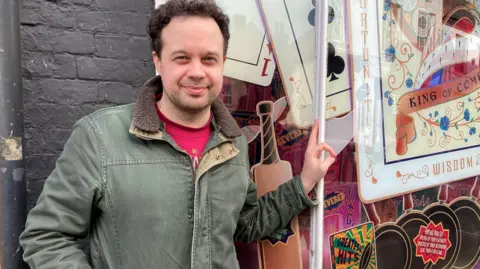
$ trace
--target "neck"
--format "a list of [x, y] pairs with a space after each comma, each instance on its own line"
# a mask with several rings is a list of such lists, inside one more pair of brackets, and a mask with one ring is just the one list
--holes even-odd
[[200, 128], [206, 125], [210, 119], [211, 111], [210, 107], [201, 111], [194, 113], [190, 113], [186, 111], [183, 111], [165, 101], [161, 102], [165, 98], [161, 98], [157, 103], [157, 105], [161, 113], [170, 120], [176, 123], [187, 127], [194, 128]]

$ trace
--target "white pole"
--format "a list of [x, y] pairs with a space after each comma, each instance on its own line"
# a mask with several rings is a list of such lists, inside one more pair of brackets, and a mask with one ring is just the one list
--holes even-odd
[[[316, 0], [316, 14], [315, 18], [316, 34], [316, 64], [314, 100], [314, 114], [319, 123], [318, 143], [323, 143], [325, 140], [325, 127], [326, 85], [327, 73], [328, 47], [327, 36], [328, 14], [328, 1], [324, 0]], [[317, 269], [322, 268], [323, 262], [324, 214], [324, 209], [323, 205], [324, 197], [324, 178], [316, 186], [316, 194], [320, 204], [313, 209], [312, 216], [312, 224], [315, 225], [311, 227], [312, 232], [311, 249], [311, 269]], [[321, 160], [325, 159], [324, 153], [320, 156]]]

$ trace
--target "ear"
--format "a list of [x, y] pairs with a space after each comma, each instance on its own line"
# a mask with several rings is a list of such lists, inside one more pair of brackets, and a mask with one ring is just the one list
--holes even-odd
[[154, 51], [152, 51], [152, 57], [155, 67], [155, 68], [157, 75], [161, 75], [160, 71], [161, 69], [160, 70], [161, 65], [161, 61], [159, 55]]
[[227, 56], [225, 54], [223, 57], [223, 62], [224, 64], [227, 58]]

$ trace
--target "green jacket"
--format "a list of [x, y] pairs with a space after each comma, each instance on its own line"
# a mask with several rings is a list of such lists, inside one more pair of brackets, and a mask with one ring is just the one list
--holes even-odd
[[[34, 269], [85, 269], [89, 268], [106, 269], [188, 269], [239, 269], [233, 240], [251, 241], [260, 239], [287, 225], [291, 218], [306, 208], [318, 204], [308, 197], [298, 176], [282, 185], [276, 190], [258, 199], [256, 186], [251, 179], [246, 140], [234, 119], [220, 100], [211, 105], [214, 118], [212, 122], [213, 130], [197, 169], [193, 170], [191, 160], [187, 153], [180, 149], [164, 130], [155, 109], [155, 94], [162, 92], [161, 79], [157, 76], [146, 83], [140, 91], [135, 104], [103, 109], [83, 118], [76, 123], [52, 174], [47, 179], [36, 206], [29, 213], [25, 231], [21, 234], [20, 242], [24, 250], [24, 259]], [[75, 240], [90, 235], [90, 260], [81, 250]]]

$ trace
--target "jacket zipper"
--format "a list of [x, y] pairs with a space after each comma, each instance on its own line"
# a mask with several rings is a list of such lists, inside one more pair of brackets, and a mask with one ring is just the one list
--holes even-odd
[[[191, 269], [195, 269], [194, 258], [194, 251], [196, 240], [196, 227], [197, 223], [196, 219], [197, 213], [196, 215], [197, 207], [197, 199], [198, 193], [197, 195], [198, 190], [197, 185], [195, 181], [195, 168], [194, 168], [192, 160], [188, 153], [185, 152], [179, 149], [170, 141], [169, 142], [169, 138], [167, 138], [162, 140], [169, 144], [180, 153], [187, 156], [190, 164], [190, 168], [192, 173], [192, 177], [194, 185], [194, 200], [193, 211], [193, 215], [192, 217], [194, 222], [193, 225], [193, 233], [191, 251]], [[205, 153], [202, 153], [200, 161], [204, 154]]]
[[[197, 237], [196, 232], [197, 234], [197, 215], [198, 217], [197, 210], [198, 183], [195, 174], [195, 170], [193, 166], [193, 163], [191, 161], [191, 166], [194, 183], [194, 211], [193, 218], [194, 222], [193, 227], [193, 234], [191, 252], [191, 269], [195, 269], [196, 268], [195, 259], [196, 237]], [[202, 153], [200, 157], [199, 162], [201, 161], [207, 152], [216, 147], [218, 147], [223, 144], [228, 142], [230, 141], [222, 141], [222, 142], [209, 148]], [[201, 180], [199, 176], [198, 181]], [[212, 166], [213, 167], [217, 165], [219, 164]]]
[[[193, 179], [194, 185], [194, 203], [193, 222], [194, 220], [193, 227], [193, 234], [191, 252], [191, 269], [195, 269], [195, 257], [194, 252], [195, 254], [194, 248], [195, 250], [197, 223], [197, 201], [198, 191], [197, 184], [195, 176], [195, 168], [193, 167], [193, 163], [191, 158], [188, 153], [185, 152], [180, 150], [167, 138], [162, 140], [169, 144], [179, 152], [182, 154], [187, 156], [189, 161]], [[200, 162], [207, 152], [216, 147], [218, 147], [225, 143], [230, 142], [232, 142], [232, 140], [226, 140], [209, 148], [202, 153], [199, 160]], [[217, 164], [211, 167], [212, 168], [219, 164]]]
[[[197, 226], [196, 228], [197, 222], [197, 199], [198, 193], [197, 182], [195, 174], [195, 168], [193, 167], [193, 163], [190, 157], [190, 161], [192, 172], [193, 181], [194, 185], [194, 203], [193, 222], [194, 220], [193, 227], [193, 234], [191, 252], [191, 269], [195, 269], [196, 268], [195, 259], [195, 253], [197, 233]], [[222, 143], [219, 144], [211, 147], [202, 153], [199, 159], [199, 164], [202, 159], [206, 153], [215, 147], [220, 146]]]

